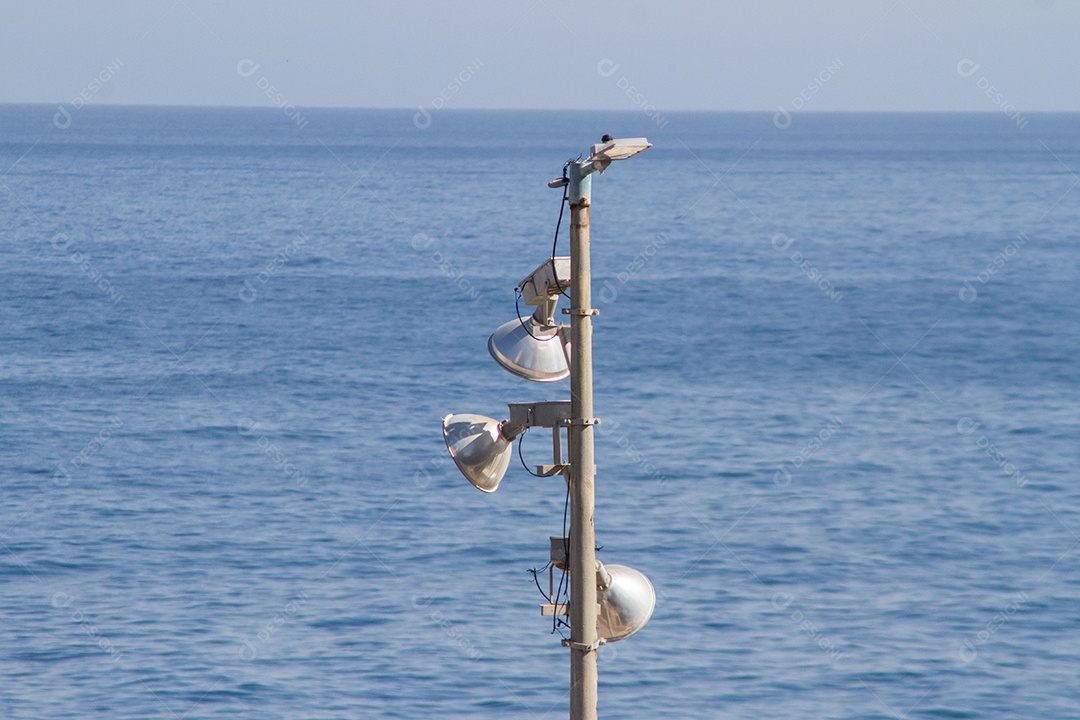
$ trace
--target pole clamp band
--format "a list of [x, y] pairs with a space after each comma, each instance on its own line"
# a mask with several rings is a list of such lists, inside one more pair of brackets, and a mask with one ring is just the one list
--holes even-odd
[[563, 647], [569, 647], [572, 649], [587, 652], [595, 651], [602, 645], [607, 643], [602, 639], [598, 639], [597, 642], [589, 644], [575, 642], [568, 639], [563, 639], [561, 643]]
[[563, 308], [562, 311], [563, 314], [578, 316], [582, 317], [591, 316], [597, 316], [601, 313], [599, 309], [591, 308]]
[[601, 418], [569, 418], [561, 422], [565, 426], [592, 426], [601, 424]]

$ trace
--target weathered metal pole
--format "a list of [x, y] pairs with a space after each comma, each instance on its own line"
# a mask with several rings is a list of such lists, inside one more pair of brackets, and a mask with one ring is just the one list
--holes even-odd
[[594, 432], [592, 362], [592, 316], [598, 313], [591, 308], [591, 289], [589, 219], [592, 167], [587, 163], [570, 163], [569, 180], [571, 271], [571, 374], [571, 424], [568, 432], [570, 468], [570, 593], [571, 720], [597, 720], [597, 659], [597, 603], [594, 517]]

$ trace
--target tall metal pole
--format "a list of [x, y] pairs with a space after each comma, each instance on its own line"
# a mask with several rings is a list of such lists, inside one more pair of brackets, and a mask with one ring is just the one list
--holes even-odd
[[591, 282], [589, 236], [589, 209], [591, 193], [591, 166], [586, 163], [572, 163], [569, 168], [569, 183], [571, 267], [571, 424], [569, 430], [570, 486], [570, 509], [571, 517], [569, 562], [571, 583], [570, 607], [571, 701], [570, 720], [596, 720], [598, 673], [596, 652], [598, 607], [597, 603], [594, 517], [594, 431], [592, 365], [592, 316], [598, 312], [591, 308]]

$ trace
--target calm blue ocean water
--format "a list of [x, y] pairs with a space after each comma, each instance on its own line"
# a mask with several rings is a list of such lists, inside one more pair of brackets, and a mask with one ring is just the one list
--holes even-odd
[[[446, 456], [438, 418], [452, 411], [506, 416], [506, 402], [566, 398], [568, 385], [536, 385], [510, 377], [486, 355], [487, 334], [514, 315], [513, 286], [549, 254], [560, 194], [544, 183], [603, 133], [650, 136], [656, 147], [594, 179], [595, 325], [599, 557], [645, 570], [659, 592], [655, 617], [634, 637], [601, 649], [601, 715], [610, 718], [1080, 718], [1080, 411], [1080, 188], [1080, 116], [1035, 114], [1023, 129], [1002, 115], [800, 114], [782, 131], [767, 114], [670, 114], [665, 128], [639, 113], [437, 111], [421, 130], [410, 111], [311, 111], [303, 128], [275, 110], [83, 107], [54, 124], [55, 106], [0, 106], [0, 472], [0, 716], [7, 718], [555, 718], [567, 716], [568, 655], [536, 608], [541, 599], [526, 569], [546, 562], [549, 535], [560, 534], [564, 496], [558, 481], [531, 478], [516, 463], [495, 495], [473, 491]], [[523, 441], [528, 463], [546, 462], [548, 444], [540, 432]]]

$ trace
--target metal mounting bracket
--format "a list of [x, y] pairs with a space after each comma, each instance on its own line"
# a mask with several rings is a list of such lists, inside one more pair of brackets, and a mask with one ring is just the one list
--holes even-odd
[[571, 401], [548, 401], [546, 402], [524, 403], [509, 403], [510, 419], [512, 424], [527, 427], [539, 427], [552, 428], [562, 426], [570, 416], [571, 410]]
[[536, 474], [542, 477], [551, 477], [562, 473], [571, 466], [568, 464], [560, 464], [538, 465], [536, 466]]
[[563, 421], [563, 424], [567, 426], [589, 426], [601, 424], [601, 418], [571, 418]]
[[542, 616], [567, 616], [569, 613], [569, 608], [568, 604], [562, 603], [548, 603], [540, 605]]

